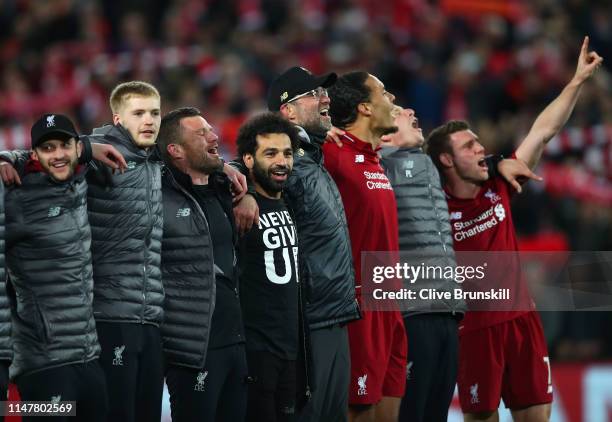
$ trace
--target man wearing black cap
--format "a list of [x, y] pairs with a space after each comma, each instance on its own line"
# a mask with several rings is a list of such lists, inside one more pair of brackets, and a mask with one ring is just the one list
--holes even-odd
[[56, 402], [77, 401], [77, 420], [90, 421], [101, 421], [106, 419], [107, 399], [105, 376], [98, 362], [100, 352], [93, 312], [93, 277], [90, 247], [91, 235], [87, 211], [87, 183], [85, 179], [86, 168], [77, 164], [83, 148], [72, 122], [65, 116], [57, 114], [46, 114], [36, 121], [32, 129], [32, 148], [30, 159], [17, 166], [22, 186], [14, 186], [6, 192], [6, 260], [9, 279], [7, 287], [13, 322], [14, 357], [10, 369], [10, 377], [16, 381], [22, 400], [51, 401]]
[[332, 127], [328, 112], [330, 103], [326, 89], [335, 83], [338, 76], [334, 73], [315, 77], [305, 68], [293, 67], [276, 78], [271, 85], [268, 95], [268, 106], [271, 111], [278, 111], [285, 118], [299, 127], [302, 143], [294, 157], [294, 168], [284, 187], [285, 199], [289, 207], [294, 210], [298, 232], [300, 252], [304, 258], [301, 271], [306, 293], [306, 316], [310, 327], [312, 365], [305, 375], [311, 377], [308, 384], [313, 387], [311, 399], [301, 411], [298, 418], [302, 421], [343, 421], [347, 419], [350, 360], [346, 323], [360, 318], [358, 305], [355, 299], [354, 274], [350, 244], [343, 204], [336, 185], [324, 167], [321, 146]]

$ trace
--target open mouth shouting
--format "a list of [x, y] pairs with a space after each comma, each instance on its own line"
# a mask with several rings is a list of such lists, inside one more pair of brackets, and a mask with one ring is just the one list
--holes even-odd
[[321, 108], [319, 112], [320, 116], [325, 119], [327, 120], [331, 120], [331, 118], [329, 114], [329, 108], [330, 107], [326, 106], [322, 108]]
[[422, 129], [419, 126], [418, 122], [418, 118], [414, 117], [413, 121], [412, 122], [412, 128], [419, 131], [421, 133], [422, 133]]
[[478, 161], [478, 166], [484, 171], [488, 172], [488, 166], [486, 161], [487, 157], [484, 157]]
[[218, 146], [215, 145], [207, 149], [207, 153], [214, 158], [215, 158], [219, 157], [218, 150]]

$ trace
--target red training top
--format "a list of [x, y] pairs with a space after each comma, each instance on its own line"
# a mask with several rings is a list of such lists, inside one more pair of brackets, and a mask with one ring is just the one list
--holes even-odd
[[[511, 186], [500, 177], [496, 177], [486, 181], [474, 199], [463, 199], [454, 197], [447, 189], [446, 192], [455, 251], [518, 251], [518, 244], [511, 214], [510, 201], [512, 195]], [[513, 319], [527, 312], [527, 309], [533, 306], [529, 294], [520, 274], [520, 262], [515, 254], [500, 256], [495, 266], [489, 266], [496, 270], [497, 274], [486, 274], [497, 282], [501, 278], [500, 286], [510, 288], [510, 293], [515, 309], [524, 309], [513, 311], [508, 310], [468, 312], [459, 327], [461, 333], [490, 326]], [[461, 265], [461, 258], [459, 254], [457, 263]], [[500, 268], [508, 269], [501, 274]]]

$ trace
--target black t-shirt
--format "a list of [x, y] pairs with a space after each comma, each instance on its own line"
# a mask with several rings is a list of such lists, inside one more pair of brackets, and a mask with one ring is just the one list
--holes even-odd
[[256, 199], [259, 206], [260, 223], [243, 236], [240, 243], [240, 291], [247, 341], [247, 349], [257, 351], [269, 351], [283, 359], [296, 360], [298, 345], [298, 279], [297, 275], [298, 243], [296, 228], [283, 199], [275, 200], [256, 195]]
[[196, 199], [206, 214], [212, 240], [215, 266], [220, 268], [224, 274], [220, 274], [216, 269], [216, 295], [215, 306], [211, 323], [209, 342], [209, 350], [245, 341], [244, 337], [239, 299], [236, 279], [237, 275], [234, 269], [234, 257], [233, 236], [231, 223], [213, 189], [207, 185], [193, 185], [193, 191]]

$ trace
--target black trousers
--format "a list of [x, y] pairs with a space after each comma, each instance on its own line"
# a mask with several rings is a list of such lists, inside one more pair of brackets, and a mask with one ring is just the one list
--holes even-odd
[[[0, 401], [6, 401], [8, 396], [8, 390], [9, 380], [8, 369], [10, 365], [10, 361], [0, 361]], [[0, 422], [4, 422], [4, 404], [0, 404]]]
[[104, 374], [97, 360], [81, 364], [72, 364], [44, 370], [20, 376], [16, 380], [20, 395], [22, 401], [50, 401], [54, 398], [63, 401], [76, 401], [76, 417], [67, 416], [49, 417], [21, 417], [24, 422], [39, 420], [62, 422], [103, 422], [107, 420], [107, 413], [108, 405], [107, 401], [106, 384]]
[[246, 383], [248, 374], [244, 343], [240, 343], [216, 349], [208, 349], [205, 366], [202, 370], [173, 365], [169, 365], [166, 371], [166, 383], [169, 390], [172, 421], [177, 422], [205, 421], [210, 422], [241, 422], [245, 421], [247, 394], [247, 387]]
[[247, 360], [251, 381], [248, 385], [247, 422], [267, 421], [272, 422], [293, 422], [295, 418], [296, 398], [296, 360], [282, 360], [270, 352], [262, 351], [247, 351]]
[[425, 314], [405, 317], [404, 322], [408, 340], [408, 353], [406, 391], [401, 403], [399, 422], [446, 422], [456, 383], [458, 363], [458, 320], [450, 314], [444, 314]]
[[161, 407], [163, 388], [163, 358], [161, 338], [159, 328], [149, 324], [96, 322], [98, 337], [102, 350], [100, 362], [105, 374], [108, 389], [109, 401], [108, 421], [113, 422], [119, 421], [126, 422], [159, 422], [161, 417]]
[[303, 422], [344, 422], [348, 420], [348, 396], [350, 377], [350, 356], [348, 334], [346, 325], [340, 326], [336, 324], [329, 327], [312, 330], [310, 334], [314, 380], [310, 380], [314, 388], [311, 399], [298, 414], [298, 421]]

